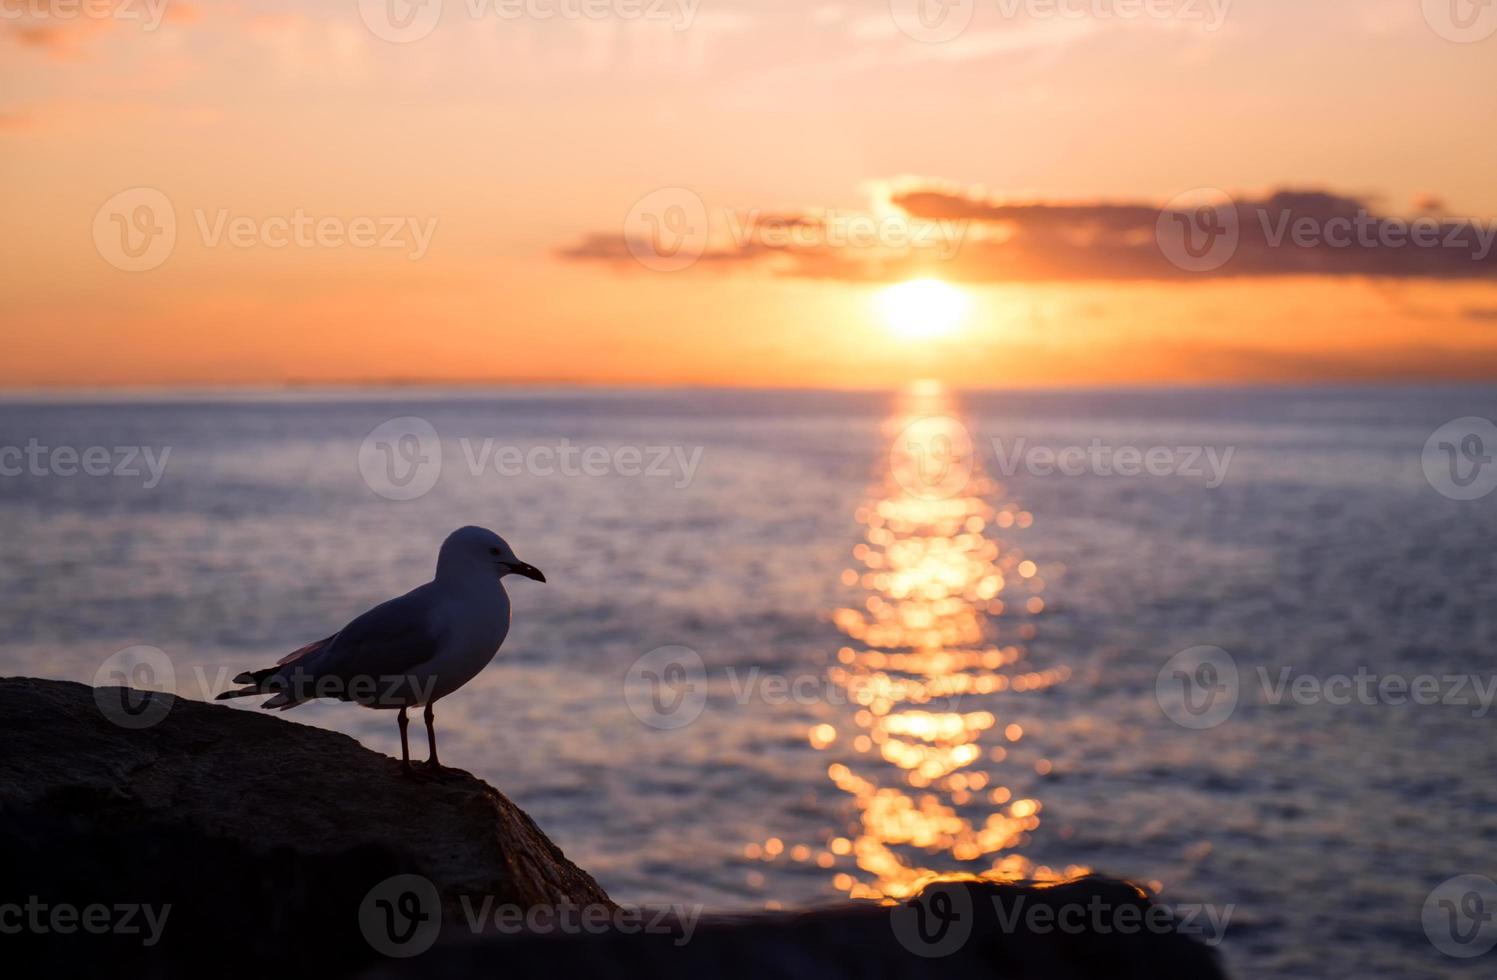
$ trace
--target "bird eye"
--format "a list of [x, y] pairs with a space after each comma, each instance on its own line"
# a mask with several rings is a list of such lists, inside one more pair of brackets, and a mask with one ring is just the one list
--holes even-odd
[[489, 549], [491, 555], [495, 555], [496, 556], [500, 554], [500, 550], [496, 547]]

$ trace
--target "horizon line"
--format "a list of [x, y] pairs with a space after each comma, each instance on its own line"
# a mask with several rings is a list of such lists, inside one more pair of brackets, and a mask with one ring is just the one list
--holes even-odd
[[451, 380], [429, 379], [399, 379], [254, 381], [206, 383], [202, 382], [0, 385], [0, 402], [16, 402], [31, 398], [54, 400], [76, 398], [169, 396], [179, 398], [224, 396], [323, 395], [370, 393], [417, 395], [451, 392], [483, 394], [559, 392], [784, 392], [842, 394], [890, 394], [917, 384], [934, 382], [951, 391], [961, 393], [1114, 391], [1300, 389], [1341, 389], [1497, 386], [1497, 378], [1413, 376], [1394, 378], [1334, 378], [1044, 382], [971, 385], [942, 382], [934, 378], [912, 378], [902, 384], [861, 386], [787, 384], [719, 383], [696, 381], [611, 381], [519, 379]]

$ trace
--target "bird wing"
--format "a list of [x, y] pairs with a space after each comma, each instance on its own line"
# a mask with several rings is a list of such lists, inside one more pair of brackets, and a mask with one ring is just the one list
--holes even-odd
[[306, 666], [313, 675], [347, 677], [358, 675], [377, 677], [403, 675], [436, 656], [447, 632], [445, 619], [431, 589], [426, 585], [380, 604], [357, 617], [334, 636], [329, 644], [307, 660]]

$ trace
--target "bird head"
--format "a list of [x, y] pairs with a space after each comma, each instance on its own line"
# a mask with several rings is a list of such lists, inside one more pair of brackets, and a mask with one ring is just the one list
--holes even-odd
[[448, 574], [471, 574], [476, 571], [483, 571], [501, 578], [510, 574], [518, 574], [536, 581], [545, 582], [545, 577], [540, 570], [518, 558], [509, 544], [493, 531], [478, 526], [466, 526], [451, 533], [440, 547], [437, 569], [438, 578]]

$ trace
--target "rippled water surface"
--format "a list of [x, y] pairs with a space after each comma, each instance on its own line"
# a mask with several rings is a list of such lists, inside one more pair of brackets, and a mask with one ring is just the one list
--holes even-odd
[[[1470, 691], [1443, 705], [1275, 702], [1259, 675], [1473, 675], [1486, 684], [1497, 671], [1497, 496], [1461, 503], [1435, 492], [1420, 453], [1437, 425], [1497, 409], [1493, 388], [1070, 392], [958, 395], [927, 387], [894, 395], [718, 392], [409, 393], [27, 402], [0, 404], [0, 446], [170, 447], [163, 476], [1, 476], [0, 665], [7, 672], [91, 681], [111, 653], [140, 644], [167, 652], [179, 692], [200, 698], [429, 576], [441, 537], [466, 522], [496, 528], [550, 583], [511, 579], [514, 625], [500, 657], [468, 687], [437, 705], [443, 761], [481, 774], [516, 800], [620, 901], [689, 900], [726, 910], [908, 894], [929, 871], [964, 870], [1038, 879], [1091, 868], [1156, 884], [1165, 900], [1232, 906], [1222, 950], [1238, 976], [1485, 976], [1483, 964], [1440, 956], [1419, 920], [1429, 890], [1456, 874], [1497, 872], [1497, 725]], [[1227, 650], [1241, 677], [1236, 711], [1212, 728], [1176, 724], [1155, 689], [1179, 682], [1167, 660], [1199, 645]], [[1167, 475], [1059, 474], [1011, 463], [1023, 447], [1202, 447], [1218, 455]], [[370, 489], [370, 466], [430, 465], [429, 440], [361, 448], [374, 427], [399, 416], [424, 419], [441, 440], [440, 477], [426, 494], [394, 501]], [[311, 704], [289, 717], [351, 733], [378, 751], [399, 752], [393, 717], [347, 704]], [[630, 667], [658, 647], [686, 647], [700, 657], [704, 678], [655, 668], [692, 661], [678, 650]], [[592, 448], [595, 474], [558, 472], [561, 452]]]

